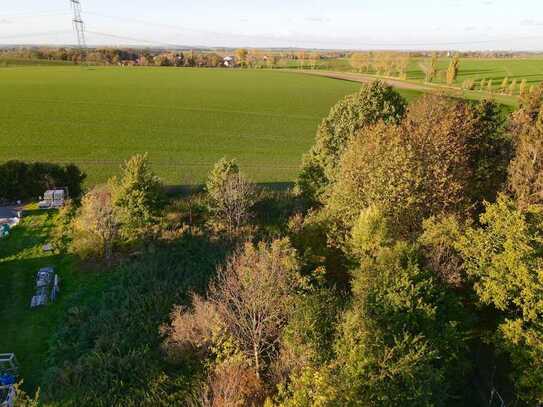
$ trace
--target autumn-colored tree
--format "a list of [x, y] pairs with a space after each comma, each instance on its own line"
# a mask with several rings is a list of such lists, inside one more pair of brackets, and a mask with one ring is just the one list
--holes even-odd
[[458, 76], [460, 64], [460, 59], [459, 55], [455, 55], [452, 59], [447, 70], [447, 84], [452, 85]]
[[527, 82], [526, 79], [523, 79], [520, 84], [519, 91], [520, 96], [521, 98], [525, 97], [528, 90], [527, 86]]
[[[533, 123], [529, 120], [522, 124], [517, 122], [515, 142], [515, 155], [509, 166], [509, 186], [521, 208], [536, 204], [543, 204], [543, 106], [535, 123]], [[521, 112], [516, 119], [523, 117]]]
[[334, 179], [339, 159], [347, 143], [359, 130], [380, 120], [392, 123], [398, 123], [402, 118], [406, 108], [406, 101], [395, 91], [381, 82], [375, 82], [363, 86], [359, 93], [348, 96], [336, 104], [331, 110], [327, 118], [322, 121], [317, 133], [315, 144], [310, 151], [304, 158], [303, 166], [298, 181], [298, 185], [305, 197], [311, 201], [318, 201], [327, 186]]
[[508, 91], [509, 85], [509, 78], [506, 76], [503, 80], [501, 84], [499, 89], [500, 91], [500, 93], [504, 94]]
[[356, 71], [361, 72], [367, 71], [369, 68], [369, 55], [366, 53], [356, 52], [351, 55], [350, 60], [350, 64], [352, 68]]
[[235, 50], [235, 55], [237, 60], [241, 67], [243, 67], [247, 66], [247, 61], [248, 53], [247, 49], [243, 48], [242, 48]]
[[512, 96], [516, 94], [517, 88], [517, 80], [515, 79], [513, 79], [509, 87], [509, 96], [510, 94]]
[[295, 295], [304, 283], [298, 272], [300, 267], [295, 251], [286, 239], [273, 241], [269, 244], [262, 242], [256, 246], [247, 242], [242, 249], [232, 256], [224, 267], [220, 267], [216, 278], [209, 285], [207, 299], [195, 301], [195, 311], [177, 307], [172, 314], [172, 324], [162, 330], [167, 334], [166, 346], [182, 351], [188, 348], [198, 349], [212, 353], [220, 350], [228, 342], [231, 356], [240, 355], [249, 362], [254, 373], [259, 381], [279, 351], [279, 343], [282, 330], [289, 320]]
[[431, 58], [429, 62], [419, 63], [421, 69], [425, 75], [425, 82], [433, 82], [436, 78], [439, 72], [439, 58], [437, 53], [433, 53]]
[[119, 210], [114, 203], [113, 194], [109, 186], [104, 185], [95, 187], [84, 196], [81, 201], [81, 206], [76, 215], [73, 227], [72, 251], [83, 258], [94, 257], [92, 256], [102, 257], [109, 262], [112, 256], [115, 243], [118, 241], [120, 229]]
[[407, 74], [410, 62], [410, 54], [408, 53], [400, 53], [398, 57], [398, 75], [400, 79], [405, 80], [407, 79]]
[[373, 127], [363, 129], [359, 135], [351, 140], [341, 157], [337, 180], [329, 192], [327, 207], [349, 227], [359, 215], [360, 211], [372, 205], [380, 207], [395, 226], [401, 228], [395, 233], [406, 236], [421, 229], [423, 218], [449, 211], [467, 215], [474, 204], [493, 198], [505, 180], [507, 156], [507, 140], [500, 137], [500, 121], [497, 106], [487, 102], [477, 105], [435, 97], [427, 96], [413, 103], [401, 126], [380, 123]]
[[493, 80], [491, 79], [489, 79], [487, 85], [487, 90], [489, 93], [493, 93], [494, 88], [493, 87]]
[[306, 57], [306, 52], [302, 50], [303, 51], [298, 52], [297, 57], [299, 64], [299, 68], [302, 69], [304, 68]]

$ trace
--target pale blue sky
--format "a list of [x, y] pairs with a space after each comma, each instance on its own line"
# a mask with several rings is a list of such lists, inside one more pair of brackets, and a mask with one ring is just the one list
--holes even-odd
[[[131, 44], [212, 46], [285, 47], [368, 49], [476, 49], [543, 50], [543, 0], [327, 0], [201, 0], [197, 1], [177, 0], [81, 0], [88, 31], [88, 44], [127, 45]], [[0, 44], [29, 43], [52, 44], [73, 43], [69, 0], [32, 0], [20, 1], [0, 0]]]

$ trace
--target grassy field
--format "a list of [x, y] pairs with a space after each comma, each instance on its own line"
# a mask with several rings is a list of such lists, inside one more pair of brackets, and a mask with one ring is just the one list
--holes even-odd
[[[460, 86], [465, 80], [472, 79], [476, 81], [492, 79], [496, 89], [498, 88], [504, 78], [508, 77], [510, 81], [516, 79], [518, 84], [525, 78], [530, 85], [543, 83], [543, 58], [462, 58], [458, 77], [455, 83]], [[417, 82], [424, 82], [424, 74], [421, 69], [420, 63], [429, 62], [429, 58], [411, 58], [407, 74], [407, 80]], [[353, 71], [348, 58], [339, 58], [327, 61], [325, 60], [320, 61], [318, 67], [320, 69], [340, 71]], [[439, 69], [443, 75], [434, 82], [445, 84], [445, 79], [444, 75], [450, 62], [450, 58], [441, 58], [439, 64]], [[298, 67], [293, 62], [292, 68]]]
[[[471, 99], [494, 98], [499, 103], [515, 107], [518, 101], [519, 87], [521, 80], [526, 80], [529, 87], [543, 82], [543, 58], [533, 58], [465, 58], [461, 59], [460, 69], [457, 80], [451, 85], [459, 89], [466, 80], [473, 80], [476, 86], [474, 91], [466, 91], [462, 96]], [[421, 84], [425, 84], [425, 78], [420, 63], [429, 63], [429, 58], [412, 58], [409, 64], [406, 81]], [[341, 72], [353, 72], [349, 58], [339, 58], [330, 60], [321, 60], [316, 69]], [[445, 75], [450, 62], [450, 58], [441, 58], [439, 62], [439, 74], [432, 84], [439, 87], [446, 85]], [[498, 94], [502, 80], [507, 77], [510, 82], [515, 79], [517, 83], [514, 96]], [[483, 78], [488, 85], [488, 80], [492, 80], [493, 94], [489, 93], [487, 84], [481, 92], [479, 85]], [[293, 61], [290, 67], [296, 69], [300, 65]], [[369, 74], [376, 74], [370, 70]]]
[[[75, 272], [73, 261], [69, 256], [60, 256], [44, 253], [42, 248], [49, 238], [57, 216], [55, 212], [49, 211], [30, 210], [25, 212], [25, 216], [20, 224], [13, 229], [9, 237], [0, 241], [0, 304], [0, 353], [14, 352], [21, 366], [20, 376], [24, 379], [26, 389], [32, 390], [39, 384], [46, 362], [47, 351], [52, 334], [66, 313], [69, 295], [79, 291], [85, 287], [85, 293], [97, 288], [108, 275], [104, 274]], [[61, 279], [61, 293], [56, 302], [46, 307], [31, 310], [30, 301], [35, 290], [35, 278], [38, 268], [54, 265]]]
[[303, 154], [313, 142], [317, 126], [333, 104], [343, 96], [359, 89], [359, 84], [331, 79], [260, 70], [145, 68], [20, 67], [0, 69], [0, 162], [12, 159], [76, 162], [89, 174], [89, 184], [99, 182], [116, 173], [121, 162], [135, 153], [148, 152], [155, 170], [170, 185], [199, 184], [215, 161], [224, 156], [237, 159], [246, 173], [257, 182], [282, 182], [294, 180]]

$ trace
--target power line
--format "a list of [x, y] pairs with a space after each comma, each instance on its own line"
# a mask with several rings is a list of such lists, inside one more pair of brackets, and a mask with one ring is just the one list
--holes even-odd
[[157, 41], [141, 39], [132, 37], [122, 36], [114, 34], [88, 30], [87, 29], [87, 33], [109, 38], [113, 38], [142, 44], [149, 44], [153, 45], [169, 47], [174, 48], [186, 48], [187, 46]]
[[19, 18], [30, 18], [41, 17], [58, 16], [67, 15], [71, 14], [64, 10], [65, 11], [52, 11], [37, 13], [34, 12], [30, 13], [22, 13], [4, 14], [0, 14], [0, 18], [8, 18], [12, 19]]
[[59, 31], [52, 31], [36, 33], [18, 34], [8, 36], [4, 36], [0, 37], [0, 40], [10, 39], [27, 38], [39, 36], [48, 36], [52, 35], [65, 34], [71, 32], [70, 30], [63, 30]]
[[82, 13], [80, 0], [70, 0], [71, 5], [73, 13], [73, 20], [72, 20], [74, 32], [76, 36], [78, 46], [81, 52], [86, 49], [85, 30], [85, 25], [82, 18]]

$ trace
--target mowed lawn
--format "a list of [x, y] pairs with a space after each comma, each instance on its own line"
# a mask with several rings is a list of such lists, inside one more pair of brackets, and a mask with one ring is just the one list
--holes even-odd
[[121, 162], [136, 153], [148, 152], [155, 171], [170, 185], [200, 184], [215, 161], [224, 156], [237, 159], [242, 169], [256, 182], [287, 182], [295, 179], [303, 154], [312, 145], [319, 122], [340, 98], [359, 89], [359, 84], [331, 79], [262, 70], [228, 70], [224, 69], [75, 67], [16, 67], [0, 68], [0, 162], [13, 159], [77, 163], [89, 174], [88, 185], [101, 182], [117, 172]]

